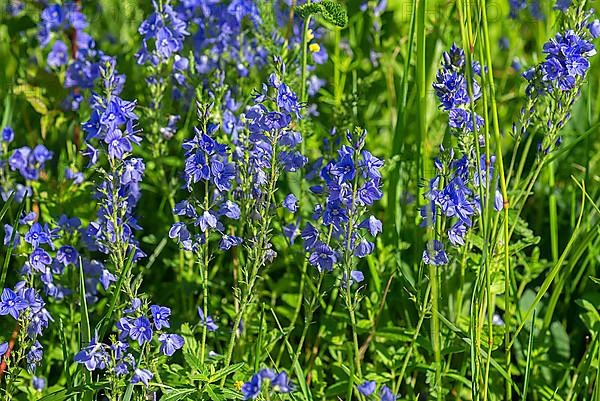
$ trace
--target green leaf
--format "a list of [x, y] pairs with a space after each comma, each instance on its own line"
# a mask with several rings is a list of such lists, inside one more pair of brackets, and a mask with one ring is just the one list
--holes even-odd
[[53, 393], [47, 395], [39, 399], [38, 401], [60, 401], [73, 400], [76, 395], [84, 393], [86, 391], [97, 391], [101, 389], [108, 388], [110, 383], [106, 382], [97, 382], [97, 383], [85, 385], [78, 386], [68, 389], [63, 389]]
[[14, 93], [17, 95], [21, 95], [25, 97], [26, 101], [31, 105], [36, 112], [42, 115], [46, 115], [48, 112], [48, 108], [43, 99], [42, 92], [42, 88], [34, 86], [27, 84], [22, 84], [15, 87]]
[[[8, 265], [14, 249], [14, 239], [18, 230], [13, 230], [7, 251], [5, 255], [0, 276], [0, 288], [1, 290], [4, 286], [5, 281], [8, 269]], [[21, 215], [25, 206], [25, 202], [22, 202], [20, 206], [17, 214], [13, 222], [12, 227], [18, 227], [19, 218]]]
[[91, 334], [90, 323], [87, 304], [85, 285], [85, 282], [81, 257], [79, 260], [80, 286], [80, 305], [81, 309], [80, 313], [81, 317], [81, 340], [82, 344], [86, 344], [90, 343], [91, 338]]
[[103, 338], [106, 332], [111, 325], [112, 316], [116, 307], [124, 280], [128, 276], [130, 271], [133, 264], [133, 259], [135, 252], [132, 251], [129, 256], [115, 288], [110, 301], [110, 305], [109, 309], [103, 317], [97, 324], [96, 329], [99, 334], [99, 338]]
[[[81, 317], [80, 328], [80, 336], [82, 345], [90, 343], [91, 339], [89, 314], [87, 305], [84, 276], [81, 256], [79, 259], [80, 291], [80, 306], [81, 310], [80, 313]], [[83, 392], [83, 400], [88, 401], [92, 400], [94, 393], [93, 391], [86, 389]], [[86, 368], [85, 373], [85, 382], [91, 385], [93, 381], [91, 373]]]
[[15, 191], [12, 191], [9, 196], [5, 203], [0, 211], [0, 221], [1, 221], [11, 205], [13, 200], [16, 193]]
[[243, 367], [245, 363], [241, 362], [236, 364], [235, 364], [220, 370], [216, 372], [209, 378], [209, 382], [213, 383], [218, 381], [222, 379], [224, 377], [226, 377], [235, 372]]
[[206, 391], [210, 397], [211, 400], [216, 401], [220, 401], [226, 399], [221, 395], [214, 392], [212, 385], [208, 384], [205, 388]]
[[69, 368], [69, 363], [72, 359], [68, 352], [67, 347], [67, 341], [65, 335], [64, 327], [62, 318], [59, 318], [59, 333], [61, 344], [63, 357], [64, 371], [67, 383], [69, 388], [73, 387], [73, 382], [71, 376]]
[[184, 358], [190, 367], [200, 372], [201, 372], [205, 371], [205, 367], [200, 360], [196, 355], [190, 353], [184, 352]]
[[8, 37], [13, 38], [19, 37], [19, 33], [23, 32], [30, 29], [35, 28], [37, 25], [29, 15], [24, 15], [20, 17], [2, 18], [2, 24], [7, 26], [8, 33]]
[[346, 26], [348, 22], [348, 16], [344, 6], [334, 1], [325, 0], [320, 2], [301, 5], [297, 9], [298, 14], [303, 18], [306, 18], [311, 15], [318, 15], [327, 22], [342, 28]]
[[177, 401], [184, 400], [192, 394], [196, 392], [197, 390], [193, 388], [174, 388], [169, 390], [161, 397], [161, 401]]
[[554, 348], [559, 356], [565, 359], [570, 359], [570, 345], [569, 336], [564, 328], [561, 323], [554, 321], [550, 327], [550, 331], [552, 335], [552, 339], [554, 344]]
[[131, 401], [131, 398], [133, 394], [133, 391], [134, 385], [130, 383], [126, 389], [125, 393], [123, 397], [123, 401]]

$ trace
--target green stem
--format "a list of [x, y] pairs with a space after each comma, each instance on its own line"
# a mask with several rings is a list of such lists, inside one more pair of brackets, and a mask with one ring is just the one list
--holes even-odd
[[502, 150], [502, 141], [499, 124], [491, 53], [491, 44], [490, 40], [487, 16], [487, 0], [481, 0], [480, 6], [482, 21], [483, 41], [486, 63], [491, 105], [492, 110], [491, 113], [495, 139], [497, 148], [496, 153], [496, 161], [500, 177], [500, 185], [503, 199], [504, 217], [503, 225], [504, 231], [504, 256], [503, 261], [504, 265], [505, 293], [505, 356], [505, 368], [508, 376], [505, 380], [505, 400], [508, 401], [512, 400], [511, 377], [511, 362], [510, 331], [512, 318], [511, 314], [510, 273], [509, 244], [509, 200], [507, 191]]
[[[261, 220], [257, 245], [253, 247], [252, 264], [250, 279], [241, 303], [240, 309], [236, 315], [228, 345], [226, 354], [224, 367], [228, 368], [230, 365], [235, 344], [236, 334], [241, 321], [254, 297], [254, 286], [258, 278], [258, 272], [264, 261], [264, 251], [269, 241], [267, 237], [271, 221], [270, 208], [275, 192], [275, 186], [279, 176], [278, 171], [279, 166], [277, 160], [278, 151], [277, 146], [277, 137], [272, 144], [272, 150], [270, 168], [270, 177], [264, 202], [260, 211], [260, 215], [264, 217]], [[220, 384], [222, 388], [227, 378], [226, 374], [222, 379]]]
[[318, 283], [314, 294], [308, 307], [307, 314], [306, 312], [305, 322], [302, 334], [295, 353], [292, 362], [291, 366], [292, 370], [298, 360], [308, 332], [314, 314], [315, 306], [316, 301], [320, 295], [320, 290], [323, 280], [325, 274], [320, 272]]
[[[300, 97], [302, 103], [306, 102], [307, 95], [306, 86], [307, 65], [308, 41], [308, 33], [311, 16], [309, 15], [305, 18], [303, 26], [302, 47], [302, 52], [301, 50], [302, 58], [301, 78], [300, 89]], [[306, 2], [310, 4], [310, 0]]]
[[[418, 176], [425, 178], [424, 171], [424, 161], [426, 158], [426, 148], [425, 144], [427, 135], [427, 119], [426, 76], [426, 56], [425, 52], [426, 44], [425, 30], [426, 14], [426, 0], [419, 0], [417, 7], [417, 13], [416, 34], [417, 38], [416, 43], [417, 56], [416, 65], [416, 71], [418, 90], [418, 116], [419, 138], [419, 143], [417, 147]], [[423, 190], [419, 184], [416, 193], [421, 194]]]
[[549, 215], [550, 225], [551, 247], [551, 251], [553, 260], [555, 263], [558, 259], [558, 231], [557, 208], [557, 200], [555, 190], [555, 174], [554, 163], [550, 162], [547, 167], [548, 171], [548, 188], [550, 192], [549, 197]]

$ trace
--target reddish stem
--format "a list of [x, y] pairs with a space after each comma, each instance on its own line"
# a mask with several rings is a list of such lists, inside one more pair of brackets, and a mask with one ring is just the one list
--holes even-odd
[[13, 332], [10, 340], [8, 345], [8, 349], [4, 355], [5, 356], [1, 358], [2, 360], [0, 364], [0, 380], [2, 379], [7, 368], [7, 364], [6, 362], [10, 357], [11, 353], [14, 348], [19, 332], [20, 328], [18, 322]]
[[[70, 43], [71, 57], [74, 62], [77, 58], [77, 54], [78, 50], [77, 43], [77, 32], [75, 29], [71, 28], [68, 35], [69, 37]], [[76, 147], [77, 151], [79, 151], [81, 143], [80, 128], [77, 122], [74, 127], [74, 143]], [[75, 6], [77, 11], [81, 11], [81, 4], [80, 0], [75, 0]], [[73, 90], [74, 95], [79, 95], [80, 91], [78, 87], [74, 87]]]

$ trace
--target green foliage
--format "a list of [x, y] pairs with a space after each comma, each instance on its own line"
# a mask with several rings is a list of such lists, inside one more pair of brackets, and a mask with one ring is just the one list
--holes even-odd
[[321, 17], [326, 22], [341, 28], [344, 28], [348, 23], [348, 16], [345, 7], [339, 3], [333, 0], [323, 0], [316, 2], [303, 4], [297, 8], [297, 12], [302, 18], [306, 18], [311, 15], [316, 15]]

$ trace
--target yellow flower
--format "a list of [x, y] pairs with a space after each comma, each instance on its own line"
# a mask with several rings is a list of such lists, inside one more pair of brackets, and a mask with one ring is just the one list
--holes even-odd
[[318, 43], [311, 43], [309, 46], [309, 50], [314, 53], [316, 53], [320, 51], [320, 47]]
[[241, 389], [244, 383], [244, 382], [239, 380], [234, 383], [234, 386], [237, 391], [241, 391]]
[[313, 39], [314, 37], [312, 29], [308, 29], [307, 33], [306, 37], [307, 35], [307, 41], [309, 41]]

